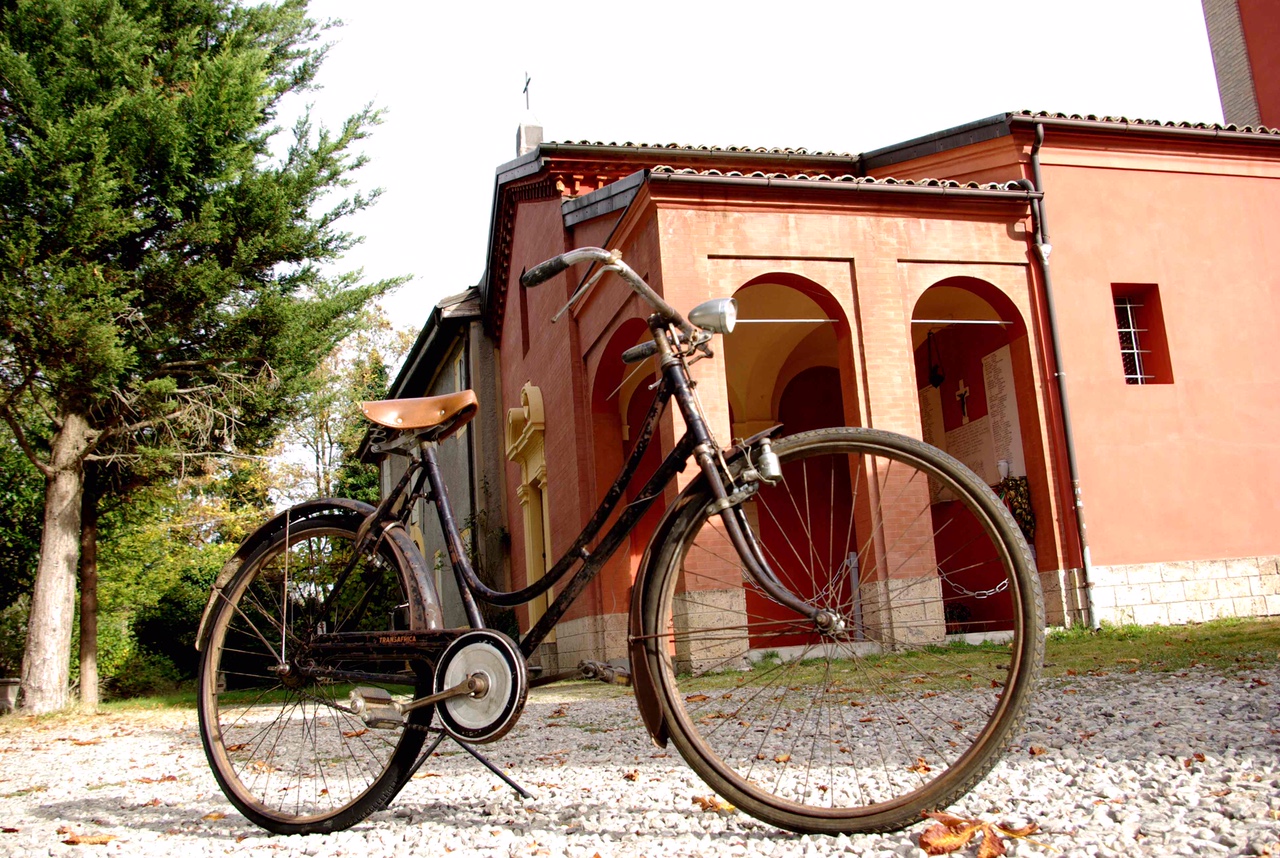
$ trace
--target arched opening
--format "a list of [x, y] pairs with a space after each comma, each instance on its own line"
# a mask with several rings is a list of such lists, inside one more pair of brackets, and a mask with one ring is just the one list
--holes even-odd
[[[724, 364], [734, 436], [744, 437], [781, 421], [780, 398], [792, 380], [819, 366], [833, 372], [807, 378], [812, 390], [840, 407], [827, 416], [828, 425], [858, 425], [860, 421], [853, 391], [852, 353], [849, 325], [838, 302], [821, 286], [795, 275], [776, 274], [757, 278], [740, 288], [734, 296], [739, 306], [739, 324], [733, 333], [724, 337]], [[815, 383], [827, 385], [822, 391], [811, 387]], [[784, 432], [800, 431], [788, 424]]]
[[[1028, 451], [1023, 438], [1036, 433], [1024, 431], [1023, 409], [1032, 394], [1026, 326], [1011, 300], [991, 284], [975, 278], [947, 278], [923, 292], [912, 313], [912, 342], [924, 440], [962, 461], [1018, 511], [1017, 516], [1029, 543], [1034, 544], [1034, 524], [1028, 476]], [[983, 545], [978, 524], [967, 511], [935, 486], [931, 497], [939, 575], [946, 606], [946, 619], [950, 631], [980, 632], [1008, 628], [1012, 621], [1010, 601], [988, 598], [1004, 579], [1003, 569], [991, 562], [983, 563], [970, 556], [970, 545]]]
[[[724, 339], [725, 365], [731, 420], [735, 437], [746, 437], [780, 423], [785, 434], [858, 423], [854, 396], [849, 327], [837, 302], [817, 284], [794, 276], [776, 275], [755, 280], [738, 290], [740, 326]], [[817, 591], [837, 586], [846, 597], [851, 583], [839, 568], [830, 570], [837, 582], [810, 579], [790, 566], [806, 566], [806, 559], [797, 553], [792, 535], [811, 525], [802, 525], [789, 503], [770, 503], [767, 490], [744, 509], [763, 546], [782, 579], [805, 600], [816, 597]], [[807, 632], [779, 637], [775, 626], [788, 620], [788, 611], [752, 586], [745, 586], [745, 605], [752, 648], [766, 645], [800, 646], [809, 642]], [[831, 515], [822, 518], [828, 523], [851, 520], [854, 493], [849, 473], [822, 472], [805, 475], [833, 488], [824, 501], [831, 505]], [[836, 534], [807, 532], [806, 538], [835, 542]], [[732, 572], [742, 579], [735, 559]]]

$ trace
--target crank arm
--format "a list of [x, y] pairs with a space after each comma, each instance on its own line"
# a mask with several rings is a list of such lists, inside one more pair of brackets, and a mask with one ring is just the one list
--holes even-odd
[[451, 688], [426, 697], [420, 698], [398, 707], [402, 714], [453, 698], [465, 696], [483, 697], [489, 690], [489, 680], [485, 675], [478, 673], [470, 676], [465, 680]]

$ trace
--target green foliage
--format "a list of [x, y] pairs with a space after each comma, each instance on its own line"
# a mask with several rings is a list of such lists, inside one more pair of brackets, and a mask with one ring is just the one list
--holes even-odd
[[[323, 57], [322, 28], [306, 17], [305, 0], [246, 5], [230, 0], [27, 0], [0, 3], [0, 419], [26, 457], [73, 495], [83, 471], [93, 498], [122, 499], [149, 485], [172, 482], [198, 468], [204, 456], [265, 451], [295, 410], [316, 366], [358, 326], [363, 307], [397, 281], [363, 284], [358, 274], [331, 274], [331, 267], [358, 239], [338, 228], [342, 218], [369, 205], [376, 196], [344, 195], [349, 173], [364, 162], [355, 150], [380, 117], [368, 107], [332, 131], [300, 119], [287, 146], [272, 146], [281, 98], [309, 86]], [[178, 568], [208, 568], [224, 535], [210, 532], [162, 557], [148, 541], [136, 561], [103, 562], [103, 614], [136, 609], [120, 596], [166, 593]], [[72, 634], [39, 599], [31, 610], [44, 666]], [[52, 583], [69, 579], [74, 558], [48, 551], [39, 573]], [[63, 677], [42, 667], [38, 698], [55, 705]], [[18, 593], [30, 584], [17, 574], [3, 578]], [[75, 538], [61, 532], [42, 534], [45, 540]], [[117, 583], [110, 576], [127, 567], [133, 572]], [[106, 525], [103, 535], [130, 540]]]
[[9, 605], [30, 593], [38, 557], [43, 503], [44, 480], [18, 448], [11, 434], [0, 424], [0, 528], [0, 606]]
[[141, 648], [132, 652], [125, 663], [108, 677], [104, 683], [109, 696], [118, 699], [136, 697], [177, 690], [184, 677], [167, 657]]
[[361, 305], [390, 284], [356, 287], [352, 278], [324, 278], [315, 263], [337, 258], [355, 239], [333, 227], [336, 219], [369, 203], [358, 196], [313, 213], [328, 189], [342, 186], [344, 174], [362, 162], [347, 152], [378, 118], [370, 109], [352, 117], [336, 135], [300, 121], [283, 163], [270, 162], [270, 123], [281, 96], [310, 82], [323, 52], [312, 46], [319, 34], [299, 0], [248, 8], [218, 0], [40, 0], [6, 7], [0, 14], [0, 79], [4, 82], [0, 121], [7, 144], [0, 152], [0, 337], [5, 344], [4, 379], [10, 389], [90, 413], [109, 446], [125, 450], [193, 440], [228, 443], [238, 431], [251, 441], [268, 436], [283, 399], [349, 330]]
[[[97, 643], [97, 661], [100, 680], [109, 687], [114, 679], [127, 671], [129, 663], [137, 650], [130, 626], [132, 609], [117, 609], [99, 612]], [[70, 674], [72, 683], [78, 684], [80, 679], [78, 623], [72, 643], [72, 658]]]
[[26, 635], [27, 617], [29, 609], [29, 598], [24, 595], [19, 597], [0, 610], [0, 678], [17, 677], [20, 672]]
[[388, 362], [395, 362], [413, 341], [405, 331], [396, 331], [378, 308], [364, 313], [360, 330], [331, 353], [312, 373], [307, 386], [298, 399], [298, 414], [284, 438], [297, 450], [304, 451], [309, 461], [307, 465], [295, 464], [291, 470], [293, 485], [288, 495], [294, 500], [332, 496], [353, 498], [376, 504], [379, 499], [379, 472], [376, 465], [361, 462], [356, 454], [369, 425], [360, 408], [361, 401], [380, 399], [385, 397], [389, 378]]
[[[213, 579], [236, 547], [269, 512], [270, 471], [262, 461], [238, 459], [221, 468], [173, 483], [141, 488], [110, 507], [103, 516], [98, 651], [99, 675], [108, 694], [115, 697], [169, 690], [177, 682], [192, 679], [196, 669], [195, 635]], [[78, 680], [78, 665], [72, 661], [72, 680]]]
[[199, 624], [217, 569], [206, 567], [191, 567], [184, 570], [177, 581], [162, 594], [154, 605], [148, 605], [138, 610], [133, 622], [134, 638], [140, 650], [166, 660], [178, 678], [188, 679], [195, 677], [198, 661], [195, 640]]
[[1250, 619], [1236, 618], [1182, 626], [1153, 626], [1103, 624], [1097, 632], [1082, 626], [1049, 630], [1046, 635], [1046, 676], [1118, 673], [1136, 670], [1181, 671], [1194, 667], [1209, 667], [1226, 671], [1248, 671], [1262, 665], [1274, 664], [1280, 656], [1280, 617]]

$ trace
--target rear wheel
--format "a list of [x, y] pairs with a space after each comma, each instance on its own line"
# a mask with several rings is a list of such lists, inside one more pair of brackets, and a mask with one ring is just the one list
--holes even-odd
[[[367, 706], [429, 694], [430, 679], [403, 663], [333, 658], [318, 663], [307, 653], [310, 640], [324, 632], [381, 631], [404, 627], [408, 599], [405, 575], [393, 549], [385, 539], [376, 554], [364, 556], [346, 574], [359, 517], [324, 516], [303, 521], [279, 533], [254, 553], [222, 592], [201, 657], [198, 687], [201, 737], [215, 776], [231, 803], [255, 824], [277, 833], [310, 833], [345, 829], [385, 806], [407, 779], [426, 734], [390, 720], [374, 727], [353, 710], [353, 691]], [[408, 723], [425, 728], [433, 714], [429, 708], [412, 712]]]
[[770, 598], [747, 574], [707, 496], [686, 505], [654, 557], [644, 591], [643, 634], [672, 740], [681, 754], [712, 788], [746, 812], [777, 826], [800, 832], [827, 833], [890, 830], [917, 822], [922, 810], [943, 808], [968, 790], [994, 766], [1023, 717], [1043, 658], [1043, 604], [1025, 541], [1004, 506], [972, 472], [946, 454], [913, 439], [873, 430], [840, 428], [803, 433], [776, 442], [783, 478], [744, 503], [737, 517], [755, 533], [761, 555], [785, 589], [836, 619], [826, 630]]

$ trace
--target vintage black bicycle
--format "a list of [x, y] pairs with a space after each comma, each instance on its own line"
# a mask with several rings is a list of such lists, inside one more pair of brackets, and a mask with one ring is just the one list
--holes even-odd
[[[567, 252], [526, 272], [521, 283], [530, 288], [577, 264], [590, 264], [573, 302], [605, 274], [615, 274], [653, 306], [649, 338], [623, 355], [629, 363], [656, 359], [655, 398], [629, 459], [580, 535], [546, 575], [516, 592], [495, 591], [477, 578], [452, 512], [436, 449], [476, 413], [474, 393], [366, 403], [367, 417], [395, 432], [378, 450], [409, 460], [403, 478], [377, 507], [341, 498], [302, 503], [271, 519], [242, 545], [217, 578], [200, 627], [199, 716], [202, 741], [214, 774], [230, 801], [251, 821], [276, 833], [302, 833], [345, 829], [387, 805], [447, 738], [520, 790], [475, 747], [502, 738], [518, 720], [531, 686], [585, 674], [617, 679], [628, 670], [586, 662], [578, 672], [550, 675], [528, 665], [530, 656], [631, 530], [690, 461], [697, 466], [658, 524], [634, 580], [629, 624], [629, 674], [645, 727], [659, 746], [670, 741], [706, 783], [736, 807], [781, 829], [817, 833], [880, 831], [906, 826], [963, 795], [995, 765], [1023, 718], [1043, 657], [1043, 603], [1026, 544], [1001, 500], [965, 465], [918, 440], [871, 429], [842, 427], [782, 435], [780, 426], [722, 447], [712, 437], [689, 372], [689, 363], [712, 356], [711, 337], [733, 330], [736, 308], [731, 298], [705, 302], [683, 318], [613, 252], [588, 247]], [[410, 511], [419, 497], [434, 502], [469, 625], [446, 629], [433, 575], [407, 530]], [[688, 429], [629, 503], [620, 504], [671, 399]], [[554, 589], [555, 600], [518, 641], [484, 624], [479, 602], [511, 608]]]

